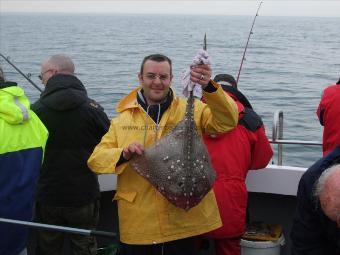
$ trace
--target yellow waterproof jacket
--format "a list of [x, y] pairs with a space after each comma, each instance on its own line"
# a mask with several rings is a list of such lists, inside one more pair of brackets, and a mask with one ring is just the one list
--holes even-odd
[[[157, 128], [155, 122], [151, 119], [137, 102], [137, 93], [139, 89], [136, 89], [120, 101], [117, 107], [119, 115], [111, 121], [110, 129], [97, 146], [88, 161], [89, 167], [95, 172], [99, 174], [113, 173], [118, 174], [117, 189], [114, 199], [118, 201], [118, 209], [120, 233], [120, 238], [123, 243], [132, 244], [152, 244], [170, 241], [198, 235], [212, 230], [221, 226], [221, 222], [218, 209], [213, 191], [209, 192], [198, 205], [188, 211], [176, 207], [170, 203], [145, 179], [132, 169], [128, 162], [115, 167], [124, 148], [135, 141], [143, 144], [146, 148], [165, 135], [184, 118], [186, 106], [186, 99], [174, 96], [172, 103], [164, 113]], [[238, 115], [236, 105], [232, 99], [224, 93], [218, 84], [212, 83], [218, 90], [211, 93], [203, 92], [207, 105], [195, 99], [194, 118], [199, 132], [212, 133], [220, 133], [228, 131], [237, 124]]]

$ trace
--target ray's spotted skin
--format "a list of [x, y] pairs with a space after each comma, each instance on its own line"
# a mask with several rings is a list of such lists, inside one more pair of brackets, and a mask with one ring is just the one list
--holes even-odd
[[145, 150], [143, 155], [135, 155], [131, 161], [131, 166], [142, 176], [152, 183], [163, 196], [170, 202], [176, 206], [185, 210], [188, 210], [197, 205], [210, 190], [215, 180], [215, 173], [212, 168], [209, 155], [196, 128], [193, 115], [194, 105], [194, 99], [191, 92], [187, 105], [185, 117], [170, 133], [152, 146]]

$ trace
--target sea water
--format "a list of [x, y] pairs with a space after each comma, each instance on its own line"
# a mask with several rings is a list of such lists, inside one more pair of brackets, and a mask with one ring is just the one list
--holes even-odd
[[[103, 106], [109, 117], [115, 117], [115, 106], [121, 98], [138, 85], [137, 76], [143, 56], [154, 53], [163, 53], [173, 60], [174, 88], [179, 96], [181, 94], [180, 75], [190, 64], [197, 51], [202, 47], [204, 34], [207, 33], [207, 47], [212, 60], [213, 74], [228, 73], [237, 76], [242, 56], [253, 18], [252, 16], [138, 15], [96, 14], [0, 14], [0, 50], [3, 55], [10, 56], [10, 60], [26, 74], [32, 74], [31, 79], [42, 88], [38, 77], [41, 63], [51, 55], [61, 53], [70, 54], [76, 65], [76, 74], [86, 87], [89, 95]], [[257, 112], [263, 119], [269, 138], [272, 133], [273, 114], [277, 110], [284, 111], [284, 139], [290, 139], [322, 141], [322, 129], [315, 114], [322, 91], [325, 87], [337, 81], [340, 75], [339, 52], [340, 48], [339, 33], [340, 18], [292, 17], [265, 17], [259, 16], [256, 21], [239, 80], [239, 88], [248, 98]], [[307, 167], [322, 155], [321, 146], [307, 146], [285, 145], [283, 164]], [[1, 63], [8, 79], [18, 82], [25, 90], [32, 102], [38, 99], [39, 92], [1, 58]], [[272, 160], [278, 162], [276, 156]]]

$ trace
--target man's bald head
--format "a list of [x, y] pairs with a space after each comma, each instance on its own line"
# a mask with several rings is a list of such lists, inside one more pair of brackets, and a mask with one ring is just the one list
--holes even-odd
[[339, 228], [340, 226], [340, 163], [325, 170], [319, 178], [316, 184], [316, 195], [318, 196], [322, 209], [327, 216], [333, 221], [337, 222]]
[[62, 54], [58, 54], [49, 58], [47, 61], [48, 64], [55, 67], [58, 71], [58, 73], [70, 74], [74, 74], [75, 68], [74, 64], [70, 57], [66, 55]]
[[49, 79], [55, 75], [58, 74], [63, 74], [74, 75], [75, 68], [74, 64], [72, 60], [69, 56], [62, 54], [56, 54], [58, 55], [54, 55], [47, 60], [42, 64], [41, 71], [41, 79], [43, 84], [46, 85]]

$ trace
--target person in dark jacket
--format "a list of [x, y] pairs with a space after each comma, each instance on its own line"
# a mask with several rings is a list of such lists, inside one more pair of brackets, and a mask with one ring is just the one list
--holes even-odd
[[[33, 216], [34, 194], [43, 158], [44, 150], [48, 135], [48, 131], [44, 125], [30, 108], [30, 103], [23, 90], [14, 82], [5, 81], [1, 67], [0, 68], [0, 218], [25, 221], [31, 221]], [[5, 224], [0, 221], [0, 255], [26, 255], [26, 245], [28, 237], [28, 228], [14, 224]]]
[[[337, 146], [334, 150], [311, 166], [303, 175], [299, 183], [297, 195], [297, 207], [290, 235], [292, 242], [292, 255], [339, 255], [340, 253], [340, 173], [340, 146]], [[327, 169], [336, 164], [336, 171]]]
[[206, 236], [214, 239], [215, 247], [217, 255], [241, 255], [240, 243], [241, 237], [245, 231], [246, 223], [246, 211], [248, 196], [245, 180], [249, 169], [260, 169], [266, 167], [272, 157], [273, 153], [272, 149], [265, 133], [265, 129], [262, 120], [256, 113], [247, 99], [236, 87], [236, 81], [231, 75], [225, 74], [220, 74], [215, 76], [214, 81], [218, 82], [226, 93], [236, 102], [239, 112], [239, 120], [237, 126], [229, 132], [216, 136], [204, 135], [204, 141], [210, 154], [212, 163], [217, 175], [215, 182], [213, 187], [223, 224], [223, 226], [206, 234]]
[[[87, 166], [87, 161], [94, 148], [100, 141], [103, 135], [108, 131], [109, 121], [101, 106], [93, 100], [88, 98], [86, 90], [83, 84], [74, 74], [75, 67], [72, 61], [68, 56], [59, 54], [53, 56], [42, 64], [40, 78], [46, 87], [42, 93], [39, 100], [33, 104], [32, 108], [49, 130], [50, 135], [46, 145], [46, 154], [38, 184], [36, 200], [36, 221], [42, 223], [88, 229], [96, 229], [99, 213], [99, 185], [97, 177]], [[62, 254], [64, 233], [40, 230], [37, 236], [37, 254]], [[97, 247], [95, 238], [91, 236], [70, 235], [73, 254], [96, 254]]]
[[339, 105], [340, 97], [340, 78], [337, 83], [329, 86], [323, 91], [322, 96], [317, 111], [317, 115], [319, 119], [321, 125], [324, 127], [323, 132], [323, 156], [327, 155], [330, 152], [340, 143], [340, 133], [338, 130], [340, 123], [340, 109]]

